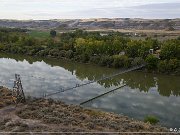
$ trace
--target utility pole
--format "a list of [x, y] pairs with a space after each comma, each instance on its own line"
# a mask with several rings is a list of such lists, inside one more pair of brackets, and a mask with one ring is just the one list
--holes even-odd
[[15, 74], [15, 78], [13, 90], [12, 94], [13, 100], [16, 104], [25, 102], [26, 101], [23, 89], [21, 79], [19, 74]]

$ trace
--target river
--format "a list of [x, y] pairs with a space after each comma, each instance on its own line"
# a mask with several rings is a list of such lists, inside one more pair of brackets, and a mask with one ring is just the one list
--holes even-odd
[[0, 54], [0, 85], [2, 85], [12, 89], [13, 85], [14, 77], [15, 73], [20, 74], [24, 90], [26, 96], [41, 97], [45, 94], [53, 93], [59, 91], [63, 88], [64, 89], [72, 87], [78, 84], [82, 84], [91, 81], [95, 81], [94, 83], [65, 92], [56, 94], [51, 96], [51, 98], [61, 100], [67, 103], [72, 104], [78, 104], [115, 88], [117, 88], [125, 84], [128, 84], [126, 86], [115, 91], [102, 97], [96, 99], [83, 105], [85, 107], [90, 108], [94, 108], [105, 111], [126, 115], [130, 117], [135, 119], [142, 120], [148, 115], [152, 115], [156, 116], [160, 120], [160, 124], [167, 127], [180, 128], [180, 76], [160, 75], [135, 71], [123, 74], [110, 79], [97, 82], [97, 80], [103, 76], [107, 76], [120, 71], [118, 69], [106, 68], [93, 65], [86, 64], [82, 64], [70, 62], [63, 60], [59, 60], [43, 58], [39, 58], [26, 56], [7, 54]]

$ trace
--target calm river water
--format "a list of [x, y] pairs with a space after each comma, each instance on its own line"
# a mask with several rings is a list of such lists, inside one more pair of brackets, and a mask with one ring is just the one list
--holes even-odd
[[[176, 76], [160, 75], [153, 74], [140, 72], [130, 72], [115, 77], [111, 79], [93, 83], [89, 85], [85, 86], [69, 91], [51, 96], [51, 98], [58, 99], [66, 102], [72, 104], [79, 104], [98, 95], [118, 87], [124, 84], [128, 85], [116, 91], [92, 101], [83, 105], [85, 107], [94, 108], [106, 111], [113, 112], [120, 114], [123, 114], [136, 119], [142, 120], [148, 115], [152, 115], [157, 116], [160, 120], [160, 124], [169, 127], [173, 127], [180, 128], [180, 77]], [[14, 79], [14, 74], [17, 73], [21, 75], [22, 82], [26, 95], [37, 97], [41, 97], [45, 94], [55, 92], [61, 90], [61, 88], [67, 88], [94, 80], [95, 81], [104, 76], [110, 75], [119, 71], [120, 70], [115, 69], [105, 68], [91, 65], [81, 64], [74, 63], [61, 60], [47, 59], [28, 57], [23, 56], [15, 55], [0, 54], [0, 85], [3, 85], [7, 87], [12, 88]]]

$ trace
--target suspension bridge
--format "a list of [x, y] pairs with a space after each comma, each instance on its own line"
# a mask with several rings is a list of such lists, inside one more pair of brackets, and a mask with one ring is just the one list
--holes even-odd
[[[47, 98], [57, 94], [62, 93], [64, 92], [73, 90], [77, 88], [81, 87], [97, 82], [109, 79], [122, 74], [130, 72], [136, 70], [140, 69], [146, 66], [145, 65], [144, 63], [143, 65], [141, 65], [137, 66], [122, 70], [118, 72], [112, 74], [108, 76], [104, 76], [97, 80], [90, 81], [86, 83], [81, 84], [77, 84], [73, 87], [67, 88], [62, 88], [59, 90], [55, 92], [49, 93], [50, 94], [45, 93], [42, 98]], [[81, 103], [82, 104], [84, 104], [88, 102], [98, 98], [109, 93], [121, 88], [127, 85], [122, 85], [124, 86], [121, 86], [115, 89], [102, 94], [95, 97], [86, 101]], [[22, 76], [31, 77], [39, 79], [46, 79], [42, 77], [39, 77], [31, 75], [30, 76], [26, 75], [22, 75]], [[12, 79], [11, 79], [7, 81], [12, 81]], [[18, 75], [19, 78], [21, 76], [19, 75]], [[23, 91], [22, 93], [24, 94]], [[15, 75], [17, 76], [17, 74]], [[2, 82], [1, 80], [0, 82]]]
[[140, 69], [144, 67], [146, 65], [142, 65], [134, 67], [118, 72], [113, 74], [112, 75], [103, 77], [97, 80], [87, 82], [87, 83], [80, 84], [76, 84], [76, 86], [70, 88], [62, 89], [58, 91], [48, 94], [47, 94], [43, 96], [48, 97], [64, 92], [69, 91], [75, 89], [79, 87], [85, 86], [90, 84], [104, 80], [106, 80], [122, 74], [132, 71]]

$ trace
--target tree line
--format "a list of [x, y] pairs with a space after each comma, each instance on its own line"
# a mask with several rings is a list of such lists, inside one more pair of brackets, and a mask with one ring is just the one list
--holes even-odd
[[[148, 38], [144, 40], [137, 40], [122, 36], [122, 34], [118, 32], [114, 32], [107, 35], [102, 36], [100, 32], [89, 32], [81, 30], [77, 30], [73, 32], [63, 33], [57, 36], [55, 31], [50, 31], [51, 37], [44, 39], [33, 38], [29, 36], [26, 30], [10, 30], [4, 30], [4, 27], [2, 31], [0, 28], [0, 51], [5, 52], [19, 54], [23, 54], [33, 56], [38, 56], [51, 57], [59, 59], [69, 59], [80, 62], [87, 63], [92, 63], [104, 66], [118, 68], [126, 68], [142, 64], [143, 63], [147, 63], [147, 69], [151, 71], [155, 71], [163, 73], [174, 73], [179, 74], [180, 70], [180, 38], [175, 39], [171, 39], [164, 41], [160, 41], [156, 39]], [[154, 52], [159, 51], [159, 58], [157, 55], [148, 53], [151, 48]]]

